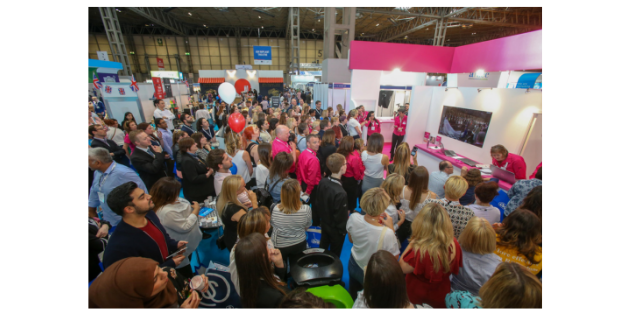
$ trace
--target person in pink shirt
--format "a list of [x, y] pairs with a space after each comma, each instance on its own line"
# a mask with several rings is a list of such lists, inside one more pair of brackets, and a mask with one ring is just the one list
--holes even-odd
[[367, 117], [364, 106], [362, 105], [360, 105], [357, 109], [358, 113], [356, 118], [361, 125], [361, 127], [363, 126], [365, 122]]
[[361, 159], [359, 152], [354, 149], [354, 138], [350, 136], [342, 137], [342, 140], [336, 152], [345, 156], [347, 168], [341, 179], [342, 185], [347, 194], [348, 200], [347, 207], [349, 211], [353, 211], [357, 206], [357, 200], [359, 192], [359, 186], [358, 182], [364, 178], [365, 167]]
[[492, 164], [498, 167], [506, 170], [515, 174], [516, 180], [526, 179], [526, 164], [524, 160], [521, 156], [514, 154], [508, 152], [506, 148], [502, 145], [494, 145], [491, 149]]
[[381, 124], [379, 120], [375, 118], [375, 114], [374, 111], [370, 111], [367, 115], [367, 124], [366, 122], [367, 128], [367, 136], [369, 137], [371, 134], [376, 133], [381, 133]]
[[[298, 160], [295, 152], [296, 146], [294, 142], [288, 142], [290, 131], [288, 127], [284, 125], [278, 125], [275, 130], [276, 135], [276, 139], [272, 143], [272, 159], [280, 152], [285, 152], [292, 155], [294, 161]], [[295, 161], [288, 172], [293, 174], [295, 171]]]
[[[297, 180], [301, 183], [302, 189], [306, 195], [315, 196], [317, 191], [317, 186], [321, 178], [320, 162], [316, 155], [320, 145], [320, 141], [317, 135], [306, 135], [307, 149], [302, 152], [299, 157], [296, 169], [297, 176]], [[320, 214], [312, 209], [312, 214], [313, 226], [320, 226]]]
[[398, 108], [398, 112], [396, 117], [394, 119], [394, 129], [392, 137], [392, 141], [390, 153], [390, 162], [393, 160], [394, 154], [398, 145], [404, 141], [404, 137], [406, 133], [407, 121], [407, 116], [403, 113], [405, 112], [404, 108]]
[[541, 168], [542, 164], [542, 161], [536, 168], [532, 174], [530, 175], [529, 179], [534, 179], [536, 174], [537, 174], [538, 170]]

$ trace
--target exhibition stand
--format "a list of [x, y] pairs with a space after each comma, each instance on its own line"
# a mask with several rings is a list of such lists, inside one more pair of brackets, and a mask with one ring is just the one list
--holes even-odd
[[[426, 131], [433, 137], [441, 136], [444, 147], [481, 164], [491, 164], [490, 147], [501, 143], [511, 153], [523, 156], [527, 165], [527, 174], [531, 174], [542, 159], [542, 91], [517, 88], [506, 88], [510, 75], [516, 71], [542, 69], [542, 30], [527, 33], [459, 47], [445, 47], [362, 41], [351, 41], [348, 66], [351, 73], [351, 83], [350, 87], [351, 101], [347, 110], [363, 105], [366, 111], [384, 112], [384, 104], [396, 106], [400, 101], [383, 102], [384, 91], [398, 90], [387, 87], [411, 87], [407, 132], [404, 140], [412, 147], [416, 145], [427, 148], [423, 138]], [[455, 127], [457, 133], [463, 135], [473, 130], [463, 126], [475, 121], [470, 125], [483, 128], [482, 137], [476, 137], [480, 130], [475, 130], [475, 142], [460, 140], [440, 133], [440, 123], [444, 123], [445, 106], [461, 110], [467, 113]], [[421, 149], [418, 162], [432, 171], [437, 170], [439, 161], [446, 158]], [[447, 77], [447, 86], [427, 86], [427, 73], [444, 73]], [[382, 123], [381, 131], [387, 143], [391, 141], [393, 112], [392, 118], [376, 116]], [[541, 82], [539, 71], [529, 76], [529, 84]], [[477, 121], [482, 116], [487, 116], [488, 122]], [[455, 161], [454, 165], [458, 167], [462, 164]], [[389, 91], [389, 98], [396, 98]], [[504, 182], [502, 188], [508, 188]]]
[[[438, 163], [445, 160], [450, 162], [454, 167], [453, 175], [461, 175], [461, 170], [464, 166], [470, 169], [477, 169], [479, 168], [467, 165], [458, 159], [444, 155], [439, 150], [435, 149], [427, 148], [426, 144], [419, 144], [414, 146], [419, 149], [417, 152], [417, 158], [418, 164], [426, 167], [429, 173], [439, 171]], [[501, 180], [498, 181], [499, 188], [507, 192], [513, 185], [509, 183]], [[491, 178], [491, 175], [482, 175], [483, 178]], [[462, 157], [466, 158], [468, 157], [464, 156]], [[483, 164], [482, 162], [477, 164]]]

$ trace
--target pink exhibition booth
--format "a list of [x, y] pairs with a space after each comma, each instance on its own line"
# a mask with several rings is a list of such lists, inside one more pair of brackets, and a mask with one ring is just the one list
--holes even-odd
[[[527, 165], [527, 176], [531, 174], [542, 160], [542, 89], [514, 88], [516, 84], [509, 85], [509, 76], [516, 77], [528, 72], [538, 72], [532, 76], [540, 85], [542, 64], [542, 30], [459, 47], [446, 47], [363, 41], [351, 41], [348, 65], [351, 74], [350, 92], [351, 96], [350, 109], [363, 105], [367, 111], [375, 111], [377, 117], [382, 123], [382, 133], [387, 143], [391, 141], [394, 110], [384, 107], [393, 106], [397, 108], [402, 101], [410, 103], [407, 132], [404, 140], [412, 147], [418, 146], [418, 162], [432, 172], [438, 170], [438, 163], [442, 160], [451, 160], [458, 175], [465, 164], [459, 159], [449, 158], [439, 151], [428, 148], [424, 133], [432, 137], [440, 137], [444, 149], [454, 151], [459, 156], [486, 165], [491, 164], [490, 147], [499, 144], [504, 145], [509, 152], [523, 156]], [[438, 86], [427, 84], [428, 73], [444, 74], [445, 84]], [[500, 187], [506, 191], [512, 186], [502, 181]], [[391, 98], [383, 102], [384, 95]], [[409, 96], [404, 95], [409, 89]]]

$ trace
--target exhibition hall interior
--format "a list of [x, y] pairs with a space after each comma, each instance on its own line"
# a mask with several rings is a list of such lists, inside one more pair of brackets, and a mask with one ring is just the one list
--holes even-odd
[[88, 269], [88, 308], [542, 308], [542, 7], [249, 7], [88, 7], [88, 82], [82, 81], [88, 93], [89, 220]]

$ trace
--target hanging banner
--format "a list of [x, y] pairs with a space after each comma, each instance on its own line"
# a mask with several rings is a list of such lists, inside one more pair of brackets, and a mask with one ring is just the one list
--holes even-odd
[[162, 58], [156, 58], [157, 60], [157, 65], [159, 69], [164, 69], [164, 62]]
[[163, 79], [165, 94], [167, 98], [169, 97], [173, 97], [172, 93], [171, 82], [172, 84], [172, 79], [166, 78]]
[[166, 96], [162, 85], [162, 81], [161, 78], [157, 78], [155, 77], [153, 78], [152, 79], [153, 83], [155, 92], [154, 95], [155, 98], [160, 99], [164, 99]]
[[257, 65], [272, 65], [272, 57], [271, 46], [253, 46], [254, 56], [254, 64]]
[[108, 55], [107, 51], [97, 51], [97, 54], [98, 60], [109, 61]]
[[283, 89], [283, 83], [281, 82], [279, 83], [259, 83], [259, 95], [271, 97], [276, 96], [280, 96]]

